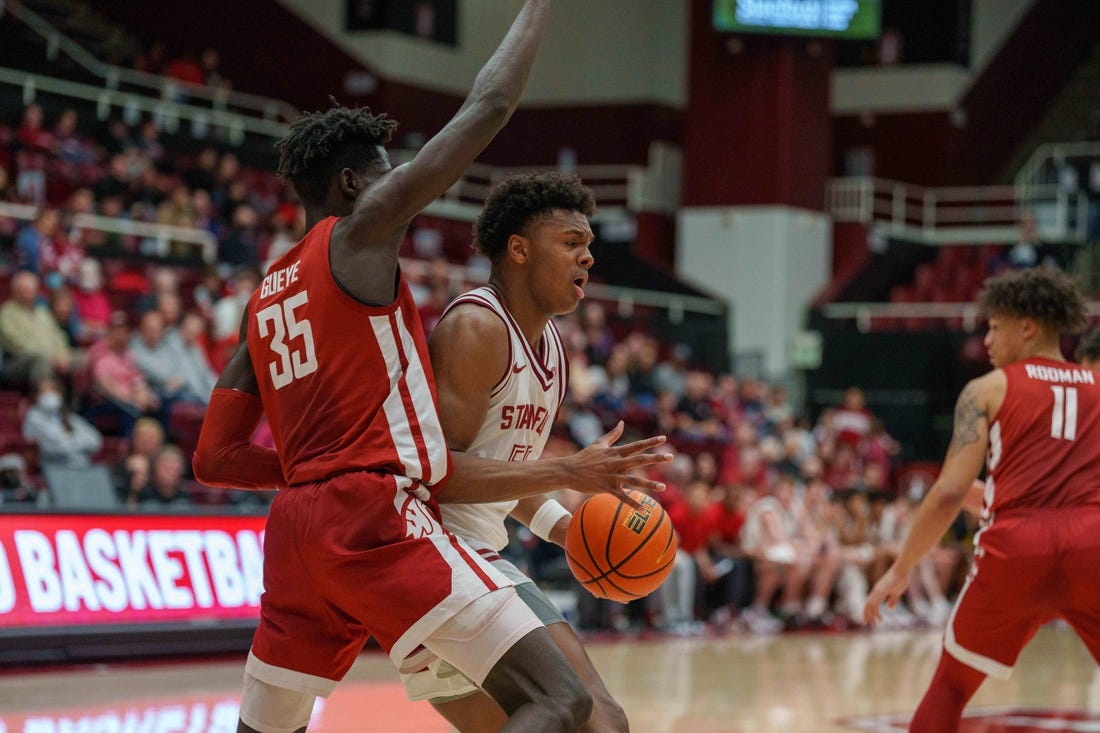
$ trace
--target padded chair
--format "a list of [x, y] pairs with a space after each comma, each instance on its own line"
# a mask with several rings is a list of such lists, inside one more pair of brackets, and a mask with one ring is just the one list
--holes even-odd
[[76, 468], [53, 466], [43, 466], [42, 470], [55, 508], [62, 509], [91, 510], [116, 510], [120, 508], [120, 503], [114, 489], [107, 466], [93, 465], [88, 467]]

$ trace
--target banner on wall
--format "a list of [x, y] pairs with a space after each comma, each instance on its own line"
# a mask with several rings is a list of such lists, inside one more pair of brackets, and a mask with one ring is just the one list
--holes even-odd
[[264, 516], [154, 516], [0, 515], [0, 629], [111, 623], [186, 622], [258, 618], [262, 581]]

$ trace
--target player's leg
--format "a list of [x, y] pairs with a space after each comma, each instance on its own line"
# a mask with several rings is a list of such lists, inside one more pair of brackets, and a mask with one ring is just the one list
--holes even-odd
[[931, 730], [940, 733], [954, 733], [958, 731], [964, 707], [984, 680], [986, 675], [962, 663], [945, 651], [941, 656], [941, 660], [932, 680], [911, 721], [909, 730], [915, 733], [926, 733]]
[[487, 692], [509, 718], [499, 730], [503, 733], [523, 731], [579, 731], [592, 712], [592, 698], [542, 623], [511, 587], [485, 594], [458, 612], [423, 641], [425, 647], [446, 661]]
[[315, 699], [314, 695], [278, 687], [265, 683], [246, 673], [244, 690], [237, 733], [304, 733], [313, 709]]
[[[564, 621], [546, 626], [556, 645], [561, 649], [593, 699], [592, 715], [581, 729], [582, 733], [626, 733], [629, 729], [626, 714], [607, 689], [573, 629]], [[433, 708], [461, 733], [496, 733], [501, 730], [508, 719], [499, 705], [484, 692], [477, 691], [442, 701], [432, 701]]]

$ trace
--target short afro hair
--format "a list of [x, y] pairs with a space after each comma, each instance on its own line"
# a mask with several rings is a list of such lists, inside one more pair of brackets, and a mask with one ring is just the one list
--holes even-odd
[[505, 252], [508, 240], [514, 234], [525, 236], [539, 223], [542, 217], [553, 210], [577, 211], [588, 217], [595, 215], [596, 207], [591, 190], [583, 184], [577, 175], [555, 172], [510, 175], [495, 185], [489, 193], [483, 209], [473, 226], [473, 248], [494, 262]]
[[380, 157], [377, 147], [386, 145], [391, 139], [397, 127], [397, 123], [383, 114], [374, 115], [368, 107], [350, 108], [338, 105], [333, 99], [334, 107], [324, 112], [303, 113], [291, 126], [286, 136], [274, 145], [279, 154], [278, 175], [292, 184], [303, 204], [316, 205], [323, 201], [333, 178], [343, 167], [359, 171]]
[[982, 317], [1003, 316], [1014, 318], [1030, 318], [1042, 324], [1056, 335], [1080, 333], [1088, 324], [1087, 312], [1084, 300], [1073, 279], [1062, 271], [1044, 266], [1009, 272], [988, 279], [978, 299], [979, 312]]
[[1091, 331], [1082, 337], [1078, 345], [1075, 355], [1076, 361], [1081, 362], [1088, 361], [1095, 364], [1100, 361], [1100, 328], [1096, 328]]

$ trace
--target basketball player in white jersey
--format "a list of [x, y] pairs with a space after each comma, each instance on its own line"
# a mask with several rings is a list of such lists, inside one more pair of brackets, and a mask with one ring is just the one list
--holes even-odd
[[[596, 212], [591, 192], [575, 176], [549, 173], [508, 177], [492, 189], [474, 228], [474, 247], [493, 262], [489, 284], [458, 297], [447, 309], [428, 340], [437, 385], [440, 419], [451, 450], [505, 461], [531, 461], [541, 456], [569, 378], [565, 350], [552, 316], [572, 312], [584, 295], [583, 289], [594, 261], [589, 248], [594, 237], [587, 218]], [[619, 733], [629, 730], [625, 714], [609, 693], [572, 628], [534, 583], [498, 553], [508, 542], [504, 521], [510, 514], [541, 538], [563, 546], [571, 514], [554, 499], [538, 496], [518, 501], [442, 505], [443, 524], [516, 583], [516, 591], [542, 621], [595, 700], [592, 714], [582, 731], [589, 733]], [[507, 719], [500, 707], [476, 685], [445, 662], [440, 661], [403, 679], [412, 700], [427, 700], [462, 733], [496, 733]], [[621, 424], [601, 440], [615, 442], [621, 432]]]

